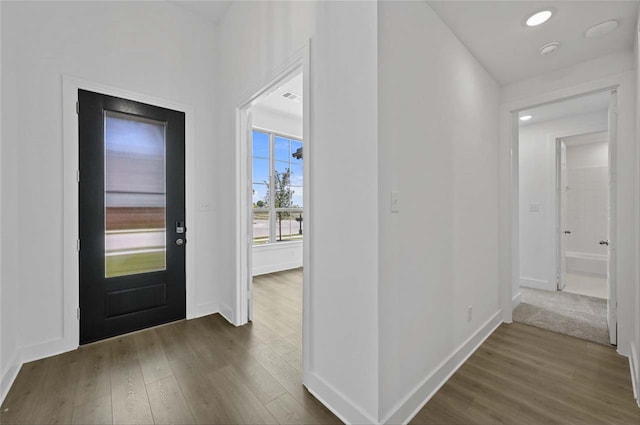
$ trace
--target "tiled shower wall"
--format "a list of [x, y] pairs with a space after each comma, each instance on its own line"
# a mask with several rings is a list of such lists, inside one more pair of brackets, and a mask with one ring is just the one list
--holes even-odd
[[606, 246], [599, 245], [599, 241], [607, 239], [608, 189], [607, 143], [595, 143], [585, 145], [569, 146], [567, 150], [568, 184], [568, 226], [572, 233], [568, 241], [568, 251], [606, 255], [607, 251]]

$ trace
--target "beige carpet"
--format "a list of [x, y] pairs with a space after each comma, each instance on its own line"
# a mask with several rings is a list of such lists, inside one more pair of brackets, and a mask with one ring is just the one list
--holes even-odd
[[513, 311], [513, 320], [519, 322], [584, 339], [609, 346], [609, 337], [606, 316], [607, 307], [606, 300], [582, 295], [555, 291], [548, 291], [525, 288], [521, 288], [521, 304]]

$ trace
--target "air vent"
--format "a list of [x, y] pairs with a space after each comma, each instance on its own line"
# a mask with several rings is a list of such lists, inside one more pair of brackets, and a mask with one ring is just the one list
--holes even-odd
[[282, 94], [282, 97], [297, 103], [301, 102], [300, 101], [300, 96], [290, 92], [286, 92]]

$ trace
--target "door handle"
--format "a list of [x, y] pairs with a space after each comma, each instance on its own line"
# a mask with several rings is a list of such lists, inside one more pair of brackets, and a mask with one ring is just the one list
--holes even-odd
[[562, 232], [565, 234], [571, 234], [572, 232], [570, 230], [566, 230]]
[[599, 245], [604, 245], [609, 246], [609, 241], [605, 240], [601, 240], [599, 243]]
[[175, 245], [181, 246], [185, 244], [186, 242], [186, 240], [181, 238], [177, 239], [176, 239], [175, 243], [177, 244]]

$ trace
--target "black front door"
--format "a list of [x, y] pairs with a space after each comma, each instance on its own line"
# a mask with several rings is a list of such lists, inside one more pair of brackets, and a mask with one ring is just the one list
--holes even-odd
[[79, 89], [79, 152], [80, 174], [79, 190], [80, 280], [80, 344], [85, 343], [184, 318], [186, 310], [185, 281], [185, 117], [184, 113]]

